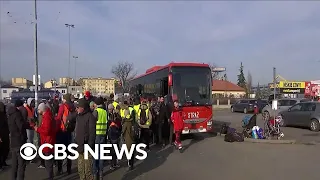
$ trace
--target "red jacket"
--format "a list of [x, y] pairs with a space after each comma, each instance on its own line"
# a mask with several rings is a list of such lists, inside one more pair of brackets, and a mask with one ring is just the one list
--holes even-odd
[[184, 124], [183, 121], [182, 113], [181, 109], [177, 109], [175, 108], [172, 113], [171, 116], [171, 120], [173, 123], [174, 127], [174, 131], [182, 131], [183, 129]]
[[[41, 145], [46, 143], [49, 144], [54, 145], [56, 142], [56, 124], [53, 118], [52, 113], [50, 109], [47, 109], [43, 115], [41, 124], [38, 128], [37, 131], [40, 135], [40, 137]], [[53, 149], [48, 148], [44, 148], [43, 151], [43, 153], [53, 153]]]

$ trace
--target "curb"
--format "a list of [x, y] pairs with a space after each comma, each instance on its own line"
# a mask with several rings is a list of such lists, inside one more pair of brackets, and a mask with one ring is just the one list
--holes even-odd
[[246, 138], [245, 137], [244, 142], [258, 143], [273, 144], [295, 144], [296, 142], [296, 140], [274, 140], [260, 139], [256, 139]]
[[[269, 144], [295, 144], [298, 142], [295, 140], [276, 140], [260, 139], [256, 139], [246, 138], [245, 137], [244, 142], [253, 143]], [[316, 143], [312, 144], [313, 143], [307, 143], [311, 145], [316, 145], [320, 144], [320, 143]], [[219, 135], [216, 136], [218, 137], [224, 137], [225, 135], [226, 134], [221, 134], [221, 136]]]

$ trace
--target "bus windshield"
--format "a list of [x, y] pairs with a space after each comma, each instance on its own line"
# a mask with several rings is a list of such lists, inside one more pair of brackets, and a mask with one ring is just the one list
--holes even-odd
[[209, 68], [205, 67], [172, 67], [172, 75], [173, 85], [172, 89], [173, 95], [177, 97], [182, 106], [189, 105], [211, 105], [211, 95], [212, 83], [211, 72]]

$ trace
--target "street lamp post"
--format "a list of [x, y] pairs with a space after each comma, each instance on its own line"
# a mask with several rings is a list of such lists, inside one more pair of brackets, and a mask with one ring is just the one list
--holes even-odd
[[77, 76], [76, 78], [77, 73], [76, 75], [77, 71], [77, 62], [78, 56], [73, 56], [75, 64], [75, 68], [74, 66], [75, 70], [74, 81], [76, 81], [76, 80]]
[[34, 0], [34, 48], [35, 64], [35, 107], [38, 107], [38, 86], [39, 82], [37, 81], [39, 81], [38, 74], [38, 52], [37, 50], [38, 46], [37, 39], [38, 41], [37, 32], [37, 2], [38, 1]]
[[68, 29], [68, 36], [69, 42], [69, 46], [68, 50], [69, 48], [68, 52], [69, 51], [68, 55], [69, 53], [68, 62], [68, 75], [67, 90], [67, 94], [68, 92], [68, 86], [70, 86], [70, 72], [71, 56], [71, 28], [75, 28], [76, 27], [72, 24], [65, 24], [65, 25]]

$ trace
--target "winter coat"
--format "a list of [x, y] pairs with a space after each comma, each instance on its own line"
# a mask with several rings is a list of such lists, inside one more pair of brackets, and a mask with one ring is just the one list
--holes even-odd
[[56, 125], [58, 129], [57, 130], [58, 132], [63, 130], [59, 127], [61, 127], [61, 124], [63, 120], [63, 116], [65, 108], [66, 106], [69, 111], [69, 115], [68, 116], [72, 114], [74, 111], [75, 113], [75, 108], [73, 104], [74, 103], [69, 102], [71, 103], [64, 103], [59, 106], [59, 108], [57, 116], [55, 117]]
[[135, 143], [135, 138], [134, 134], [133, 127], [135, 123], [135, 112], [133, 111], [130, 117], [130, 119], [123, 119], [122, 132], [123, 138], [128, 149], [130, 149], [132, 144]]
[[88, 144], [93, 150], [95, 146], [96, 126], [96, 119], [92, 114], [87, 106], [83, 112], [77, 115], [76, 119], [75, 136], [75, 143], [78, 144], [77, 152], [82, 153], [84, 152], [84, 144]]
[[11, 148], [19, 148], [24, 144], [27, 142], [27, 138], [26, 127], [28, 127], [28, 124], [22, 116], [21, 112], [15, 107], [13, 106], [8, 108], [8, 124], [11, 137]]
[[3, 142], [4, 141], [9, 139], [9, 135], [10, 131], [9, 133], [8, 121], [6, 113], [6, 109], [5, 105], [1, 102], [0, 103], [0, 138]]
[[178, 131], [182, 131], [184, 125], [183, 120], [182, 113], [181, 109], [177, 109], [175, 108], [172, 112], [171, 116], [171, 120], [174, 126], [174, 130], [175, 132]]
[[[46, 143], [49, 144], [54, 145], [56, 142], [56, 123], [53, 117], [51, 110], [48, 108], [44, 113], [42, 116], [42, 121], [40, 126], [38, 127], [37, 132], [39, 133], [40, 137], [40, 141], [41, 145]], [[43, 149], [43, 153], [53, 153], [53, 149], [47, 148], [47, 147]]]

